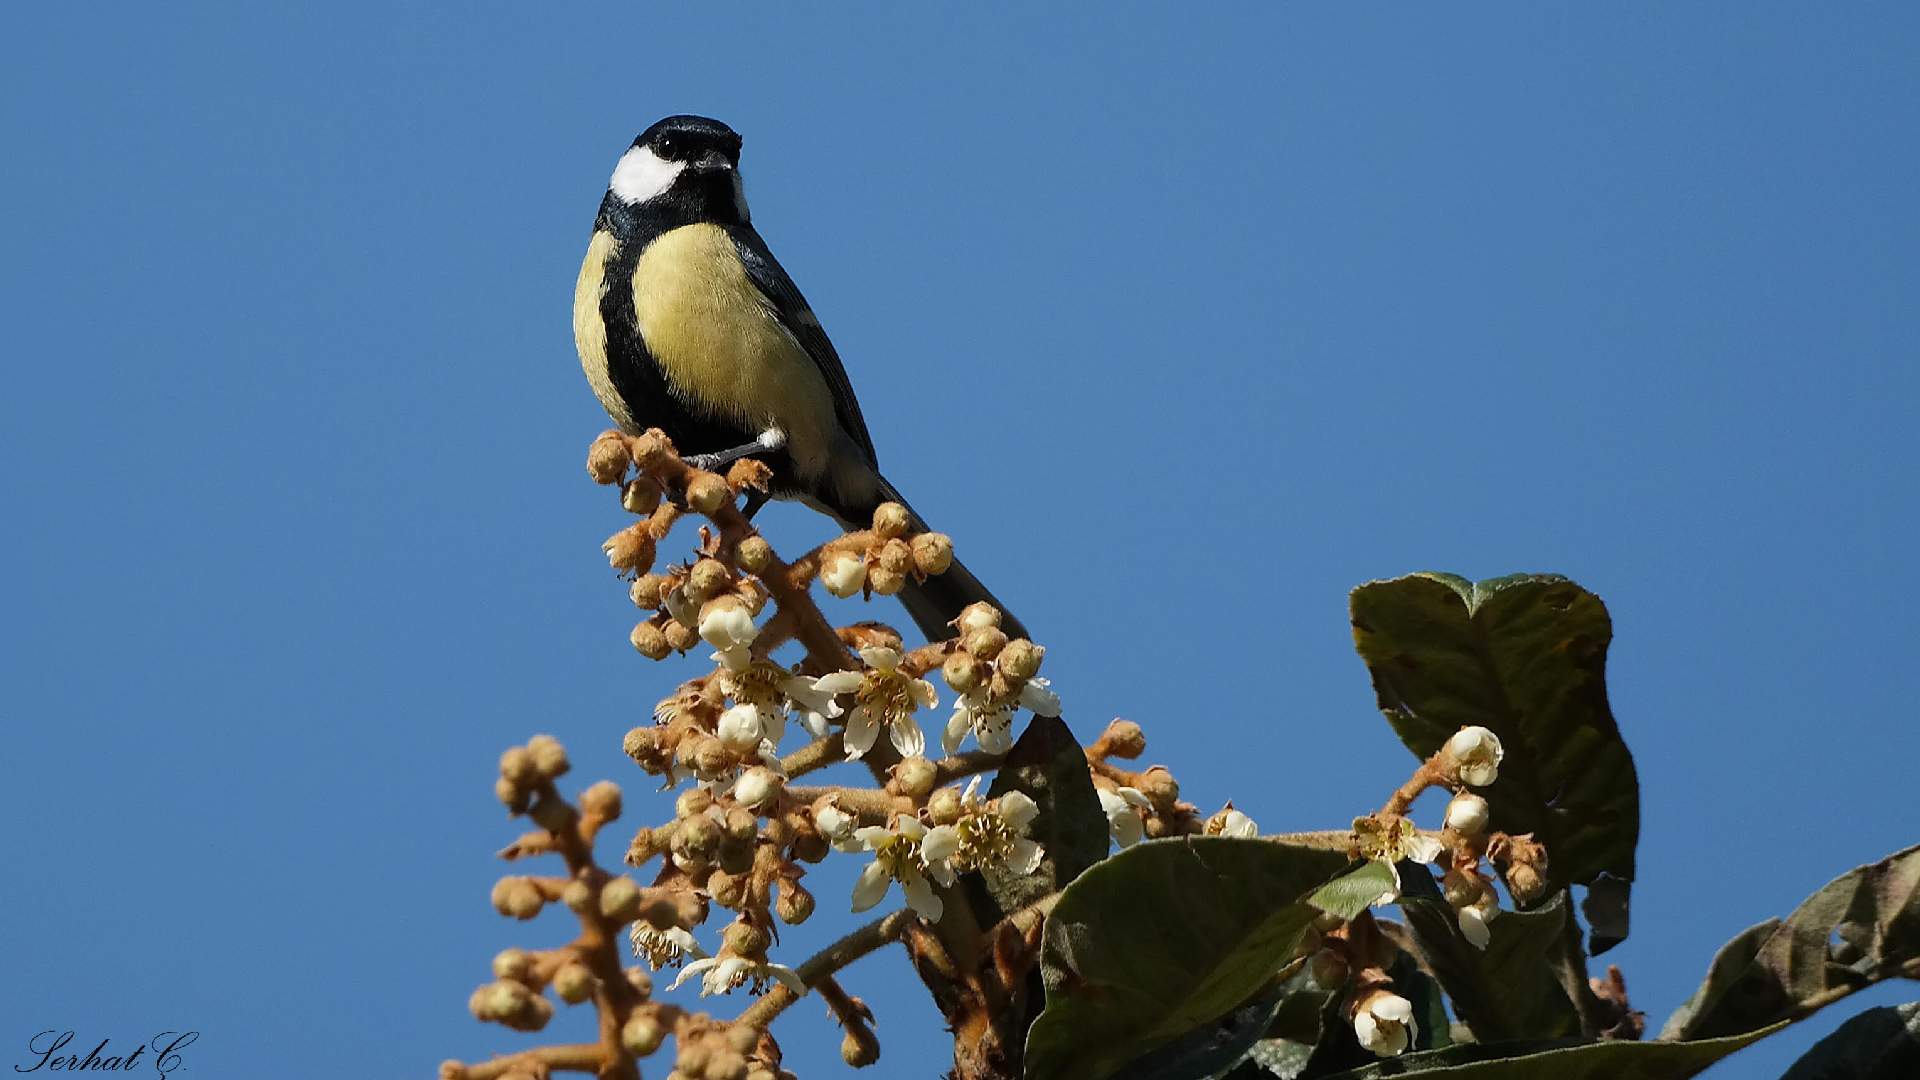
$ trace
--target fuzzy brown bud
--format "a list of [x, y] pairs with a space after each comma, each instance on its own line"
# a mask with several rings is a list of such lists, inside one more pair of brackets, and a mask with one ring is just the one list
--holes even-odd
[[628, 1052], [636, 1057], [646, 1057], [658, 1050], [664, 1040], [665, 1030], [651, 1013], [640, 1013], [630, 1019], [620, 1032], [621, 1044]]
[[880, 1049], [876, 1036], [862, 1024], [848, 1031], [843, 1040], [841, 1051], [844, 1062], [855, 1069], [871, 1066], [879, 1060]]
[[624, 487], [622, 493], [622, 507], [632, 514], [643, 516], [651, 515], [657, 508], [660, 502], [661, 494], [659, 489], [651, 480], [641, 478], [628, 482]]
[[602, 780], [592, 785], [580, 796], [580, 806], [582, 811], [608, 821], [616, 820], [622, 813], [622, 791], [614, 782]]
[[706, 1068], [712, 1056], [712, 1046], [703, 1039], [684, 1039], [679, 1040], [675, 1069], [689, 1078], [697, 1078], [704, 1080]]
[[873, 531], [883, 538], [891, 539], [903, 535], [910, 526], [912, 518], [904, 506], [896, 502], [883, 502], [875, 509], [872, 520]]
[[753, 813], [740, 807], [734, 807], [727, 811], [725, 819], [725, 829], [728, 837], [736, 842], [751, 843], [759, 834], [759, 821]]
[[944, 573], [953, 563], [953, 547], [951, 539], [944, 534], [934, 533], [923, 533], [912, 538], [911, 551], [913, 562], [920, 573], [926, 575], [938, 575]]
[[998, 627], [1001, 617], [1000, 612], [991, 604], [981, 601], [968, 605], [956, 621], [958, 628], [963, 635], [974, 630], [989, 627]]
[[706, 1066], [702, 1080], [746, 1080], [748, 1073], [747, 1059], [743, 1055], [729, 1047], [724, 1047], [714, 1051]]
[[701, 604], [722, 593], [730, 590], [732, 583], [732, 574], [721, 562], [711, 558], [702, 558], [691, 568], [684, 589], [689, 604]]
[[563, 890], [561, 900], [571, 910], [578, 912], [588, 911], [595, 901], [595, 892], [592, 886], [582, 880], [575, 879], [569, 882]]
[[677, 620], [671, 620], [666, 623], [663, 632], [665, 642], [671, 650], [683, 653], [694, 647], [698, 640], [696, 630]]
[[1158, 809], [1170, 809], [1178, 799], [1180, 789], [1177, 781], [1165, 767], [1155, 765], [1140, 775], [1137, 787]]
[[965, 694], [975, 689], [988, 677], [990, 670], [988, 666], [965, 651], [953, 653], [946, 658], [942, 666], [942, 676], [947, 685], [957, 692]]
[[724, 870], [715, 870], [707, 877], [706, 886], [708, 894], [714, 902], [722, 907], [735, 910], [739, 909], [744, 899], [746, 882], [744, 875], [728, 873]]
[[631, 729], [623, 739], [622, 751], [649, 773], [656, 773], [664, 770], [665, 762], [660, 728], [655, 725], [643, 725]]
[[649, 999], [652, 995], [654, 988], [654, 982], [651, 974], [647, 969], [637, 966], [631, 966], [624, 969], [623, 973], [627, 982], [642, 1001]]
[[577, 962], [567, 962], [553, 976], [552, 985], [556, 995], [569, 1004], [578, 1004], [587, 1000], [591, 997], [596, 984], [595, 978], [587, 967]]
[[502, 777], [517, 785], [532, 784], [541, 777], [532, 754], [527, 748], [516, 746], [504, 752], [500, 760], [500, 772]]
[[683, 792], [676, 798], [675, 811], [677, 818], [685, 819], [702, 815], [715, 804], [711, 792], [706, 789], [695, 787]]
[[1523, 906], [1531, 902], [1545, 892], [1547, 883], [1544, 874], [1537, 868], [1529, 863], [1515, 862], [1506, 867], [1504, 877], [1509, 890], [1516, 904]]
[[1137, 758], [1145, 751], [1146, 742], [1143, 730], [1136, 722], [1123, 719], [1115, 719], [1109, 725], [1098, 741], [1099, 748], [1108, 756], [1131, 760]]
[[498, 799], [514, 813], [524, 812], [531, 799], [531, 792], [526, 788], [502, 776], [495, 781], [495, 792]]
[[770, 564], [773, 554], [769, 542], [763, 537], [757, 534], [743, 538], [736, 549], [736, 559], [741, 567], [751, 573], [758, 573], [763, 570]]
[[672, 588], [673, 580], [670, 576], [657, 574], [643, 574], [635, 579], [629, 589], [629, 598], [635, 606], [644, 610], [658, 610], [663, 603], [666, 592]]
[[916, 755], [905, 759], [893, 766], [891, 772], [902, 793], [914, 799], [923, 798], [933, 790], [939, 773], [936, 766], [923, 756]]
[[519, 948], [509, 948], [496, 955], [492, 963], [492, 970], [497, 979], [524, 983], [530, 977], [532, 970], [532, 959], [529, 954]]
[[708, 516], [716, 514], [724, 507], [731, 505], [734, 493], [723, 477], [710, 473], [697, 473], [688, 481], [687, 492], [688, 505], [696, 512]]
[[681, 819], [673, 840], [672, 849], [675, 854], [709, 862], [718, 851], [723, 837], [722, 827], [709, 816], [699, 815]]
[[655, 557], [655, 541], [645, 522], [622, 530], [609, 537], [602, 546], [611, 567], [616, 570], [645, 572], [651, 568]]
[[540, 890], [529, 880], [523, 877], [508, 877], [500, 880], [493, 889], [492, 902], [500, 914], [522, 920], [528, 920], [537, 916], [544, 903]]
[[631, 921], [638, 916], [642, 897], [641, 888], [631, 877], [617, 876], [606, 882], [600, 890], [599, 904], [602, 915], [618, 924], [623, 924]]
[[535, 766], [540, 774], [549, 779], [554, 779], [568, 772], [570, 765], [565, 750], [559, 742], [551, 736], [538, 735], [529, 740], [527, 747], [533, 758]]
[[638, 867], [644, 865], [667, 846], [666, 834], [648, 827], [642, 826], [635, 833], [624, 859], [627, 864]]
[[529, 816], [536, 824], [553, 833], [560, 833], [571, 827], [575, 820], [575, 813], [572, 807], [561, 798], [541, 796], [529, 810]]
[[1008, 641], [1007, 636], [995, 626], [986, 626], [969, 631], [963, 639], [963, 645], [967, 652], [979, 659], [990, 661], [997, 657]]
[[740, 956], [751, 958], [762, 957], [770, 943], [768, 933], [749, 922], [735, 921], [727, 926], [722, 933], [722, 939], [730, 950]]
[[791, 879], [781, 879], [781, 885], [775, 906], [775, 912], [782, 921], [790, 925], [797, 925], [806, 921], [815, 910], [815, 900], [810, 892]]
[[819, 863], [825, 858], [831, 849], [830, 842], [811, 821], [803, 821], [802, 826], [795, 829], [790, 854], [792, 859], [811, 864]]
[[890, 539], [882, 546], [876, 560], [876, 566], [904, 575], [912, 571], [914, 562], [911, 548], [906, 541], [898, 539]]
[[870, 568], [867, 577], [867, 585], [875, 594], [887, 596], [896, 595], [904, 589], [907, 579], [906, 574], [877, 565]]
[[629, 444], [630, 453], [635, 464], [642, 469], [654, 469], [665, 463], [674, 451], [672, 445], [658, 429], [652, 429], [632, 439]]
[[1044, 649], [1035, 645], [1029, 640], [1023, 638], [1008, 641], [997, 660], [998, 668], [1013, 679], [1026, 680], [1036, 675], [1042, 663]]
[[619, 482], [632, 462], [626, 438], [618, 432], [609, 431], [596, 438], [590, 446], [586, 469], [596, 484], [609, 485]]
[[666, 635], [658, 625], [651, 621], [642, 621], [636, 625], [630, 635], [630, 642], [639, 654], [651, 660], [662, 660], [673, 652]]

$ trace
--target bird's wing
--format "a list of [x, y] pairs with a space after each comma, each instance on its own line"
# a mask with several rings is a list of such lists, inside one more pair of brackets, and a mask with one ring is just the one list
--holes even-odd
[[833, 394], [837, 418], [844, 429], [865, 452], [870, 463], [876, 461], [871, 439], [849, 380], [837, 352], [801, 293], [758, 235], [750, 226], [735, 226], [727, 228], [740, 259], [752, 281], [781, 323], [803, 347], [817, 366]]

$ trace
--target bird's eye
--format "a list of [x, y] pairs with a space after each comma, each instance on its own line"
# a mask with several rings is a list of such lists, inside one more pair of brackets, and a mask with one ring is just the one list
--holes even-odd
[[659, 156], [670, 160], [676, 157], [679, 148], [677, 140], [670, 136], [662, 136], [657, 140], [656, 145]]

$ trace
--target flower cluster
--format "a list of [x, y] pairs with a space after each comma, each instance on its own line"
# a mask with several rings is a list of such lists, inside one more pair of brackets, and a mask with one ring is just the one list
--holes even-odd
[[1014, 711], [1023, 708], [1038, 716], [1058, 717], [1062, 705], [1046, 679], [1037, 675], [1046, 650], [1025, 639], [1010, 639], [1000, 628], [1001, 614], [990, 605], [978, 602], [968, 607], [956, 622], [960, 644], [942, 663], [942, 676], [957, 696], [952, 714], [942, 735], [943, 752], [955, 754], [970, 732], [983, 750], [997, 755], [1011, 748]]

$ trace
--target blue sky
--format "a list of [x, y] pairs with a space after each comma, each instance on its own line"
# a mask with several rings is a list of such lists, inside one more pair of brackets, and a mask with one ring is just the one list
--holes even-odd
[[[579, 781], [620, 780], [633, 823], [671, 812], [619, 751], [620, 736], [697, 664], [648, 665], [625, 642], [634, 615], [596, 547], [623, 517], [581, 464], [604, 419], [580, 374], [568, 331], [572, 283], [608, 170], [635, 132], [669, 112], [705, 112], [739, 129], [755, 219], [846, 357], [886, 472], [1033, 627], [1077, 732], [1129, 716], [1208, 810], [1230, 797], [1269, 829], [1336, 826], [1378, 805], [1413, 765], [1377, 714], [1345, 621], [1348, 588], [1414, 570], [1564, 572], [1605, 597], [1616, 624], [1609, 688], [1644, 787], [1634, 936], [1611, 955], [1655, 1025], [1693, 988], [1718, 944], [1851, 867], [1920, 840], [1910, 793], [1917, 740], [1904, 677], [1916, 653], [1914, 357], [1920, 338], [1919, 16], [1906, 7], [1339, 8], [1061, 11], [534, 6], [432, 10], [343, 2], [321, 6], [44, 5], [12, 11], [0, 39], [0, 286], [6, 298], [0, 369], [0, 703], [13, 770], [0, 788], [5, 1060], [48, 1026], [130, 1041], [151, 1029], [198, 1028], [186, 1075], [430, 1075], [438, 1063], [528, 1044], [465, 1013], [495, 950], [564, 941], [563, 921], [509, 924], [487, 905], [497, 849], [517, 834], [489, 790], [499, 750], [544, 731], [569, 745]], [[897, 955], [853, 968], [846, 984], [875, 1005], [888, 1075], [944, 1068], [937, 1019]], [[1857, 1007], [1918, 997], [1909, 985], [1865, 994], [1711, 1074], [1767, 1077]], [[785, 939], [790, 963], [842, 928], [850, 866], [811, 874], [821, 913]], [[806, 1006], [777, 1031], [803, 1077], [844, 1069]], [[794, 551], [827, 535], [804, 509], [776, 506], [763, 520]], [[543, 1040], [585, 1038], [585, 1016], [565, 1015]]]

